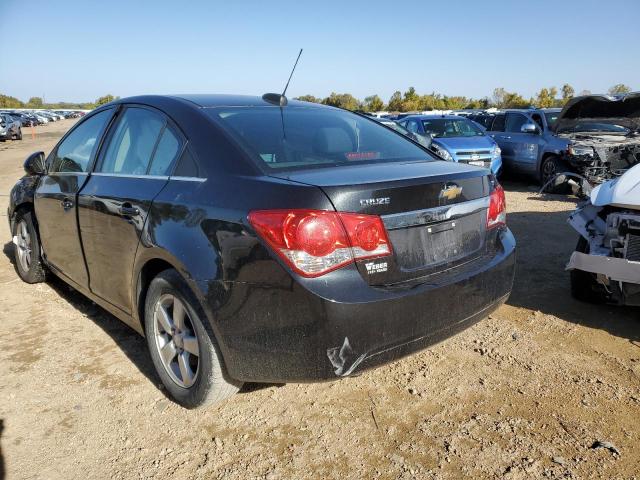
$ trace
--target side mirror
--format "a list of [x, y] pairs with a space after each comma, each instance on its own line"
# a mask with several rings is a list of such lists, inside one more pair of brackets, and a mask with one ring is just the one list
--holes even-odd
[[39, 152], [35, 152], [28, 156], [23, 165], [26, 174], [30, 176], [43, 175], [45, 174], [45, 157], [44, 152], [40, 151]]
[[537, 134], [539, 130], [538, 129], [537, 125], [533, 123], [525, 123], [521, 128], [521, 132], [524, 133], [533, 134]]

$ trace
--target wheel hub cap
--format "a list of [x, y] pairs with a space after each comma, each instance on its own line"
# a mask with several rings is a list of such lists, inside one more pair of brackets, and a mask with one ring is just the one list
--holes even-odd
[[14, 242], [16, 246], [18, 255], [18, 260], [23, 271], [27, 271], [30, 269], [31, 257], [31, 239], [27, 225], [25, 221], [21, 220], [17, 225], [16, 234], [14, 238]]
[[154, 332], [155, 342], [160, 359], [165, 370], [174, 382], [184, 388], [188, 388], [196, 381], [199, 371], [199, 341], [190, 317], [183, 304], [177, 297], [169, 294], [164, 294], [157, 301], [154, 310]]

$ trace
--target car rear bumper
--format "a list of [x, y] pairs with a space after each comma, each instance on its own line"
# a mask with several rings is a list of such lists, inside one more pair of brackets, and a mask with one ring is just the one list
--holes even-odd
[[495, 255], [471, 271], [449, 275], [442, 279], [398, 289], [378, 288], [367, 285], [354, 267], [341, 269], [318, 279], [278, 281], [272, 284], [221, 282], [212, 288], [211, 282], [201, 282], [200, 288], [208, 291], [205, 309], [210, 316], [230, 376], [238, 380], [260, 382], [322, 381], [349, 375], [398, 359], [434, 344], [463, 330], [485, 317], [502, 304], [511, 292], [515, 267], [515, 241], [510, 231], [506, 229], [499, 233], [500, 247]]

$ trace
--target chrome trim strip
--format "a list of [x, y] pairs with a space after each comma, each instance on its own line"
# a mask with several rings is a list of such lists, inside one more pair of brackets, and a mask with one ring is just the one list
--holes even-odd
[[420, 225], [425, 225], [450, 220], [475, 213], [481, 210], [489, 207], [490, 199], [488, 196], [482, 198], [462, 203], [439, 207], [387, 215], [381, 216], [387, 230], [397, 229]]
[[90, 175], [94, 176], [113, 177], [132, 178], [147, 179], [151, 179], [168, 180], [169, 176], [148, 175], [140, 174], [142, 175], [127, 174], [107, 173], [99, 172], [95, 172]]
[[208, 179], [204, 178], [198, 177], [175, 176], [171, 176], [170, 179], [173, 180], [183, 181], [198, 182], [204, 182]]
[[47, 172], [47, 176], [87, 176], [89, 172]]

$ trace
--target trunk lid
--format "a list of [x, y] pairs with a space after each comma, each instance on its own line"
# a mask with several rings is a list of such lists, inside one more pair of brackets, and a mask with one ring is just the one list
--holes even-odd
[[486, 217], [489, 198], [489, 174], [487, 170], [451, 162], [435, 161], [431, 162], [394, 163], [348, 166], [278, 174], [277, 177], [319, 187], [323, 190], [338, 211], [381, 215], [392, 247], [392, 257], [358, 261], [357, 266], [363, 276], [371, 285], [389, 285], [405, 282], [437, 273], [478, 258], [484, 253], [486, 245]]

